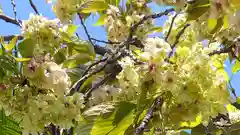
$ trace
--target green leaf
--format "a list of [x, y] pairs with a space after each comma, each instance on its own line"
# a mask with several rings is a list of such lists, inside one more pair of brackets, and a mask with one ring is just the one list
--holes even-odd
[[213, 18], [209, 18], [211, 19], [208, 19], [208, 29], [211, 30], [212, 30], [216, 27], [217, 23], [217, 19]]
[[[206, 135], [205, 129], [206, 130], [205, 126], [204, 126], [201, 124], [191, 130], [191, 135]], [[217, 127], [211, 124], [209, 124], [208, 127], [208, 129], [211, 134], [212, 135], [214, 135], [219, 131]]]
[[116, 127], [110, 131], [109, 135], [124, 135], [125, 132], [129, 127], [130, 126], [132, 125], [134, 116], [133, 113], [133, 112], [130, 113], [124, 116], [124, 118], [118, 123]]
[[232, 134], [230, 135], [239, 135], [240, 131], [240, 122], [236, 122], [238, 123], [231, 124], [231, 126], [229, 130], [231, 131], [228, 131]]
[[240, 8], [240, 4], [239, 0], [230, 0], [231, 2], [230, 3], [235, 7], [233, 8], [239, 9]]
[[[114, 104], [110, 104], [110, 103], [108, 104], [100, 104], [92, 107], [83, 112], [83, 116], [88, 120], [92, 120], [99, 117], [100, 115], [105, 116], [107, 116], [112, 115], [115, 110]], [[114, 117], [114, 116], [115, 115], [111, 116]]]
[[118, 6], [120, 2], [120, 0], [105, 0], [106, 2], [107, 3], [111, 5], [113, 5], [117, 7], [118, 7]]
[[75, 54], [71, 56], [65, 60], [63, 66], [68, 68], [72, 68], [76, 67], [80, 64], [84, 64], [90, 61], [94, 60], [94, 56], [93, 58], [91, 55], [84, 53], [80, 54]]
[[92, 25], [95, 26], [101, 26], [105, 24], [105, 19], [108, 17], [107, 14], [102, 14], [104, 15], [101, 15], [97, 22], [94, 24]]
[[109, 9], [108, 8], [108, 4], [103, 0], [92, 0], [88, 1], [81, 6], [80, 8], [80, 12], [84, 13], [88, 13], [101, 11]]
[[76, 128], [76, 133], [80, 135], [90, 135], [91, 129], [92, 131], [93, 123], [89, 123], [79, 122], [79, 123]]
[[5, 43], [3, 38], [1, 38], [1, 43], [5, 49], [6, 50], [9, 52], [10, 51], [14, 48], [18, 40], [18, 36], [16, 36], [13, 38], [12, 39], [9, 44], [7, 44]]
[[66, 57], [64, 52], [65, 50], [65, 48], [62, 48], [60, 49], [55, 53], [53, 57], [55, 62], [58, 64], [60, 64], [66, 60]]
[[4, 110], [1, 110], [0, 113], [0, 134], [3, 135], [19, 135], [23, 134], [21, 133], [21, 129], [18, 123], [12, 119], [12, 118], [5, 115]]
[[10, 72], [18, 74], [18, 68], [17, 70], [16, 60], [12, 57], [7, 55], [4, 55], [0, 56], [0, 66], [3, 70], [10, 71]]
[[71, 80], [71, 82], [75, 83], [78, 79], [79, 80], [80, 77], [81, 79], [83, 72], [86, 70], [79, 68], [71, 68], [69, 69], [68, 67], [67, 71], [66, 71], [69, 76]]
[[232, 74], [236, 74], [240, 69], [240, 62], [239, 61], [235, 61], [237, 62], [232, 66]]
[[210, 7], [210, 1], [208, 0], [202, 0], [194, 2], [194, 4], [190, 4], [187, 6], [187, 10], [185, 11], [189, 14], [188, 15], [187, 19], [188, 21], [195, 20], [201, 16], [205, 13], [207, 12]]
[[240, 104], [240, 97], [237, 97], [237, 103]]
[[210, 33], [213, 34], [217, 32], [222, 28], [223, 24], [223, 18], [218, 18], [217, 21], [217, 23], [215, 27]]
[[223, 19], [223, 25], [224, 29], [225, 29], [229, 28], [230, 24], [229, 23], [229, 16], [225, 15]]
[[147, 34], [157, 33], [162, 32], [163, 28], [161, 26], [157, 26], [152, 28], [148, 31], [147, 30]]
[[123, 118], [133, 111], [133, 109], [137, 108], [136, 107], [136, 104], [130, 103], [131, 102], [122, 101], [124, 102], [119, 102], [116, 108], [117, 109], [116, 112], [115, 117], [113, 121], [114, 126], [115, 125], [119, 124], [119, 122], [121, 122]]
[[114, 119], [114, 114], [111, 115], [111, 116], [105, 119], [101, 117], [100, 117], [94, 122], [93, 129], [92, 127], [91, 134], [89, 135], [105, 135], [109, 133], [114, 127], [112, 124], [112, 122]]
[[67, 32], [70, 37], [73, 36], [76, 31], [78, 27], [78, 26], [71, 24], [69, 24], [67, 30]]
[[71, 54], [82, 53], [87, 53], [93, 57], [95, 57], [96, 54], [95, 53], [94, 47], [88, 42], [84, 41], [72, 41], [74, 42], [67, 43], [69, 51], [70, 56]]
[[18, 62], [23, 62], [30, 61], [32, 59], [30, 58], [16, 58], [14, 59]]
[[2, 6], [0, 4], [0, 14], [4, 13], [2, 11]]
[[179, 135], [189, 135], [191, 134], [185, 131], [181, 131]]
[[18, 44], [18, 49], [22, 57], [29, 58], [27, 57], [32, 57], [33, 55], [35, 45], [33, 40], [28, 38], [29, 39], [25, 39]]

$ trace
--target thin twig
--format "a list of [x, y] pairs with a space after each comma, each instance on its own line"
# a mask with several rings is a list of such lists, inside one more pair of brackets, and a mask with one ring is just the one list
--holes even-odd
[[116, 42], [108, 41], [99, 40], [94, 38], [90, 38], [90, 39], [95, 41], [104, 43], [109, 44], [120, 44], [120, 42]]
[[171, 47], [172, 49], [176, 47], [176, 46], [179, 42], [179, 40], [182, 35], [186, 29], [186, 28], [190, 26], [190, 24], [185, 24], [181, 31], [179, 31], [176, 37], [176, 39], [174, 43]]
[[6, 22], [11, 23], [18, 26], [21, 26], [20, 23], [22, 21], [18, 20], [18, 21], [13, 18], [10, 17], [2, 14], [0, 14], [0, 19], [4, 20]]
[[101, 63], [107, 60], [107, 57], [103, 59], [101, 59], [95, 62], [88, 66], [86, 70], [84, 71], [82, 76], [84, 76], [88, 73], [91, 68], [99, 64], [100, 63]]
[[171, 23], [167, 34], [165, 38], [166, 43], [168, 39], [168, 37], [169, 37], [172, 30], [173, 25], [175, 20], [178, 15], [178, 13], [176, 13], [173, 17]]
[[130, 32], [127, 40], [131, 40], [135, 31], [136, 31], [137, 27], [138, 27], [142, 24], [147, 20], [150, 19], [154, 19], [162, 17], [164, 15], [166, 15], [175, 10], [173, 9], [175, 8], [170, 8], [172, 9], [168, 9], [163, 12], [159, 13], [157, 13], [145, 16], [137, 23], [133, 25], [130, 29]]
[[81, 24], [82, 25], [86, 35], [87, 35], [87, 37], [90, 43], [94, 46], [94, 44], [91, 39], [91, 37], [88, 31], [86, 26], [85, 25], [82, 17], [80, 13], [78, 13], [78, 16], [80, 20]]
[[182, 31], [179, 31], [177, 35], [174, 43], [172, 44], [174, 45], [171, 45], [172, 50], [169, 54], [167, 59], [165, 60], [168, 60], [172, 55], [174, 51], [174, 49], [179, 42], [180, 37], [181, 37], [184, 32], [186, 28], [190, 26], [190, 24], [188, 24], [184, 25], [184, 27], [180, 30]]
[[35, 13], [39, 15], [39, 13], [37, 9], [32, 0], [29, 0], [29, 2], [31, 6], [35, 12]]
[[208, 125], [207, 127], [206, 125], [205, 130], [206, 135], [211, 135], [210, 131], [209, 130]]
[[12, 8], [13, 8], [14, 16], [15, 20], [17, 20], [17, 13], [15, 0], [11, 0]]
[[156, 109], [158, 106], [162, 106], [163, 102], [163, 99], [161, 97], [157, 97], [153, 104], [152, 105], [149, 109], [143, 120], [140, 125], [136, 128], [135, 133], [135, 135], [141, 135], [144, 130], [148, 124], [153, 115], [153, 113]]
[[218, 55], [220, 54], [232, 52], [232, 48], [230, 47], [226, 48], [221, 48], [220, 50], [216, 50], [208, 54], [209, 56]]

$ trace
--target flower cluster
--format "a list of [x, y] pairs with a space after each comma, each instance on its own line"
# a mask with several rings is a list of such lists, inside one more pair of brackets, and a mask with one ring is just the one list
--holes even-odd
[[[225, 56], [209, 57], [208, 54], [210, 52], [220, 45], [219, 43], [214, 43], [211, 48], [203, 48], [202, 42], [195, 44], [191, 47], [182, 46], [178, 46], [174, 55], [169, 60], [173, 63], [168, 63], [165, 59], [171, 50], [170, 45], [162, 39], [156, 38], [150, 38], [146, 40], [146, 46], [144, 51], [139, 58], [149, 63], [148, 68], [144, 66], [137, 66], [133, 64], [125, 64], [123, 70], [118, 76], [119, 82], [123, 92], [128, 93], [134, 93], [136, 97], [140, 90], [146, 89], [149, 93], [148, 96], [151, 97], [151, 94], [156, 95], [168, 93], [165, 100], [166, 102], [163, 106], [163, 113], [168, 122], [168, 126], [179, 124], [180, 122], [193, 121], [200, 115], [203, 123], [208, 121], [209, 116], [215, 117], [219, 113], [225, 113], [226, 111], [224, 105], [229, 103], [229, 95], [226, 84], [227, 83], [222, 65], [226, 57]], [[151, 83], [151, 85], [146, 85], [146, 82]], [[218, 98], [214, 95], [218, 93]]]
[[[83, 95], [80, 93], [76, 93], [71, 96], [66, 96], [69, 92], [69, 88], [71, 84], [70, 79], [65, 70], [55, 63], [45, 58], [38, 56], [40, 57], [34, 57], [28, 64], [24, 65], [23, 69], [23, 73], [27, 80], [27, 82], [24, 86], [20, 85], [14, 85], [7, 90], [2, 92], [1, 95], [0, 104], [4, 109], [8, 115], [12, 115], [18, 122], [22, 120], [21, 124], [24, 129], [24, 132], [31, 133], [33, 134], [38, 132], [42, 132], [45, 126], [51, 123], [58, 125], [61, 128], [70, 128], [73, 124], [73, 120], [77, 121], [80, 120], [81, 110], [84, 106], [83, 101], [84, 103]], [[14, 95], [8, 95], [7, 93], [12, 90], [14, 88]]]
[[53, 8], [54, 8], [56, 15], [61, 21], [61, 22], [66, 23], [67, 23], [71, 22], [74, 17], [74, 16], [76, 13], [78, 8], [79, 8], [81, 1], [79, 0], [57, 0], [56, 3]]
[[[106, 32], [107, 30], [108, 35], [108, 39], [111, 41], [115, 41], [119, 42], [124, 41], [127, 37], [129, 33], [130, 29], [131, 26], [141, 20], [144, 15], [149, 15], [147, 14], [151, 13], [149, 8], [145, 5], [142, 4], [144, 3], [139, 3], [141, 4], [137, 6], [138, 1], [136, 4], [136, 7], [131, 10], [130, 9], [127, 13], [127, 15], [123, 16], [118, 8], [114, 6], [110, 5], [110, 7], [107, 11], [107, 13], [108, 17], [105, 20]], [[152, 20], [149, 20], [145, 22], [145, 23], [138, 27], [136, 33], [135, 31], [135, 35], [139, 36], [140, 38], [142, 37], [146, 37], [146, 33], [149, 31], [152, 26]]]
[[116, 101], [118, 98], [118, 96], [121, 91], [120, 89], [111, 85], [105, 85], [103, 86], [102, 86], [95, 90], [91, 93], [91, 96], [89, 100], [89, 105], [91, 106], [99, 104], [103, 102], [110, 101], [114, 101], [112, 100]]
[[29, 20], [23, 21], [22, 33], [25, 38], [29, 38], [36, 43], [36, 45], [34, 49], [35, 54], [39, 54], [43, 52], [47, 52], [52, 51], [53, 47], [59, 47], [61, 40], [61, 30], [63, 33], [63, 26], [58, 19], [50, 20], [40, 15], [36, 15], [30, 14], [30, 16]]

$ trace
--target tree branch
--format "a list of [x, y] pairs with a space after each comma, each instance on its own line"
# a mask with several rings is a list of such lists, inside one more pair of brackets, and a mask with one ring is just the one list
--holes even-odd
[[161, 97], [157, 97], [156, 99], [149, 110], [148, 111], [140, 125], [136, 128], [135, 133], [135, 135], [141, 135], [148, 124], [153, 115], [153, 113], [156, 109], [158, 106], [162, 106], [163, 102], [163, 99]]
[[29, 2], [35, 13], [39, 15], [39, 13], [37, 9], [32, 0], [29, 0]]
[[220, 50], [216, 50], [208, 54], [209, 56], [218, 55], [220, 54], [232, 52], [232, 47], [227, 47], [229, 48], [221, 48]]
[[108, 41], [99, 40], [94, 38], [90, 38], [91, 40], [104, 43], [109, 44], [120, 44], [120, 42], [116, 42]]
[[186, 28], [190, 26], [190, 24], [185, 24], [183, 28], [182, 27], [181, 31], [179, 31], [177, 35], [174, 43], [172, 44], [174, 45], [171, 45], [172, 50], [169, 54], [167, 60], [166, 58], [167, 62], [169, 58], [173, 55], [174, 49], [179, 42], [179, 40], [181, 36], [184, 32], [186, 29]]
[[142, 24], [147, 20], [150, 19], [154, 19], [162, 17], [164, 15], [166, 15], [175, 10], [173, 9], [175, 8], [170, 8], [172, 9], [168, 9], [163, 12], [159, 13], [157, 13], [145, 16], [137, 23], [133, 25], [130, 29], [130, 31], [129, 36], [127, 40], [131, 40], [135, 31], [136, 31], [137, 27], [138, 27]]
[[[22, 26], [20, 25], [21, 24], [21, 21], [20, 20], [17, 21], [17, 20], [14, 19], [8, 16], [2, 14], [0, 14], [0, 19], [4, 20], [5, 22], [7, 22], [7, 23], [11, 23], [18, 26]], [[18, 22], [19, 21], [19, 22]]]
[[107, 57], [103, 59], [101, 59], [93, 63], [87, 67], [87, 68], [83, 73], [82, 77], [86, 75], [92, 67], [93, 67], [99, 64], [100, 63], [105, 62], [107, 59]]
[[172, 19], [168, 32], [165, 38], [166, 43], [168, 39], [168, 37], [169, 37], [172, 30], [173, 25], [175, 20], [178, 15], [178, 13], [176, 13]]

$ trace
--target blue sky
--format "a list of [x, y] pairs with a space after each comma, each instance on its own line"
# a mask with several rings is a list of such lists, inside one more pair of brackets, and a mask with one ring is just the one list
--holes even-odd
[[[89, 32], [92, 37], [95, 38], [102, 40], [106, 40], [106, 34], [103, 28], [102, 27], [98, 27], [91, 25], [97, 21], [97, 17], [89, 17], [85, 22]], [[29, 3], [28, 0], [16, 0], [17, 15], [19, 19], [23, 20], [27, 20], [29, 18], [29, 14], [34, 12]], [[50, 4], [46, 4], [45, 0], [33, 0], [39, 11], [42, 15], [50, 19], [56, 18], [55, 17], [55, 16], [51, 9], [51, 5]], [[0, 36], [6, 35], [19, 34], [20, 30], [18, 26], [13, 25], [9, 23], [5, 23], [4, 21], [0, 20]], [[0, 0], [0, 4], [4, 13], [5, 14], [12, 17], [14, 16], [11, 3], [11, 0]], [[240, 82], [238, 78], [240, 77], [240, 73], [237, 73], [237, 74], [233, 76], [232, 83], [233, 86], [237, 92], [237, 95], [240, 95]], [[159, 12], [165, 10], [165, 8], [164, 7], [160, 7], [152, 3], [148, 5], [151, 6], [153, 11], [155, 12]], [[165, 19], [166, 21], [167, 17], [162, 17], [162, 18], [155, 20], [155, 24], [158, 25], [163, 25]], [[86, 36], [82, 28], [83, 27], [80, 27], [77, 32], [83, 39], [86, 39]], [[227, 59], [226, 64], [226, 71], [227, 71], [230, 76], [231, 74], [231, 65], [229, 61]], [[75, 23], [79, 24], [79, 20], [78, 19]]]

